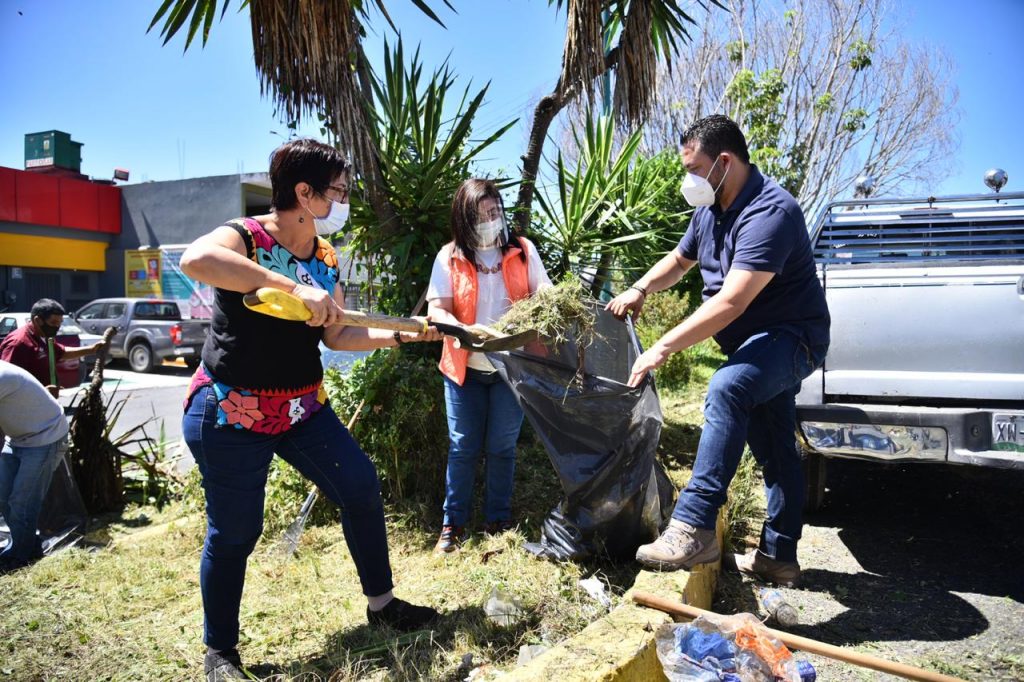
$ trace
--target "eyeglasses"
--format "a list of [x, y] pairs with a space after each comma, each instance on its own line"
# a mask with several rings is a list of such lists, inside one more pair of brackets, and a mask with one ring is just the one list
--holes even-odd
[[[343, 203], [349, 199], [349, 188], [346, 186], [342, 186], [328, 185], [327, 190], [333, 190], [336, 194], [337, 198], [336, 200]], [[326, 196], [326, 191], [323, 195]]]

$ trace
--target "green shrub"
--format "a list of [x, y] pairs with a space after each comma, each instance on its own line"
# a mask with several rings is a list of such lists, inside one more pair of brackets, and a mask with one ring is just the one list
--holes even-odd
[[390, 499], [438, 502], [443, 499], [448, 442], [447, 422], [443, 402], [443, 383], [434, 358], [404, 350], [379, 350], [356, 363], [348, 374], [342, 376], [336, 371], [329, 369], [325, 381], [334, 409], [346, 420], [361, 404], [360, 415], [352, 430], [355, 438], [377, 467], [384, 495]]
[[[690, 293], [685, 291], [681, 294], [673, 290], [669, 290], [652, 294], [648, 296], [636, 326], [639, 339], [645, 349], [649, 348], [663, 335], [681, 322], [691, 312]], [[666, 363], [656, 371], [655, 375], [659, 386], [664, 388], [679, 389], [686, 385], [691, 377], [691, 359], [687, 353], [673, 353]]]
[[[297, 516], [304, 501], [311, 489], [312, 484], [290, 465], [275, 456], [270, 465], [265, 491], [264, 537], [269, 538], [282, 532]], [[205, 514], [205, 496], [202, 486], [202, 478], [197, 467], [193, 467], [186, 476], [180, 496], [182, 511], [186, 514]], [[321, 525], [339, 522], [339, 509], [322, 495], [317, 500], [307, 520], [307, 525]]]

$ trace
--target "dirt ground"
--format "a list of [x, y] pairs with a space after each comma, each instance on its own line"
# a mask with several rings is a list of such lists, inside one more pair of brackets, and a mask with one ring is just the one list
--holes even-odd
[[[798, 556], [804, 573], [799, 589], [782, 590], [788, 601], [800, 610], [801, 624], [790, 630], [796, 634], [970, 680], [1024, 680], [1024, 538], [1019, 527], [1024, 516], [1024, 471], [995, 470], [941, 465], [893, 465], [833, 460], [829, 462], [828, 491], [823, 509], [807, 517]], [[721, 612], [758, 611], [751, 584], [742, 582], [735, 573], [724, 572], [714, 610]], [[820, 680], [885, 680], [898, 678], [809, 655]]]

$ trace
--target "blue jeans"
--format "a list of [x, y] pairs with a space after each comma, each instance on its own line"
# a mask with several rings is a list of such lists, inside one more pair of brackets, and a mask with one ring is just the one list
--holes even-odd
[[212, 648], [229, 649], [237, 645], [239, 629], [238, 618], [247, 560], [262, 532], [265, 488], [269, 466], [275, 453], [298, 470], [341, 509], [341, 521], [347, 545], [356, 567], [364, 594], [377, 597], [392, 589], [384, 513], [378, 477], [373, 465], [329, 406], [282, 434], [268, 435], [229, 427], [216, 429], [216, 396], [209, 385], [196, 391], [183, 417], [183, 434], [200, 470], [206, 499], [207, 533], [200, 563], [200, 581], [204, 611], [204, 641]]
[[0, 554], [0, 558], [20, 562], [27, 562], [43, 556], [41, 542], [37, 534], [36, 524], [54, 471], [67, 450], [68, 441], [66, 436], [55, 442], [43, 446], [27, 447], [5, 445], [0, 456], [0, 510], [10, 530], [11, 542]]
[[781, 330], [770, 330], [751, 337], [714, 373], [709, 384], [704, 413], [705, 422], [699, 443], [692, 477], [677, 502], [673, 517], [699, 528], [714, 529], [719, 508], [726, 502], [728, 488], [740, 461], [745, 443], [749, 444], [753, 457], [762, 466], [767, 496], [767, 518], [761, 531], [760, 551], [780, 561], [796, 561], [797, 543], [801, 535], [805, 487], [800, 455], [796, 445], [795, 397], [802, 381], [822, 363], [828, 346], [810, 349], [794, 334]]
[[486, 483], [485, 522], [512, 521], [511, 502], [515, 469], [515, 447], [523, 420], [523, 413], [510, 389], [496, 372], [485, 373], [469, 368], [463, 386], [444, 377], [445, 398], [450, 441], [446, 480], [446, 497], [444, 507], [444, 525], [465, 526], [471, 517], [475, 472], [481, 453], [486, 455]]

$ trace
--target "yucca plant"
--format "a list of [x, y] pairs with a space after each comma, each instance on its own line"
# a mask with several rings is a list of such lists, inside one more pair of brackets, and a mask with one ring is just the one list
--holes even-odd
[[401, 39], [393, 48], [387, 46], [382, 75], [373, 77], [372, 137], [379, 156], [380, 166], [389, 202], [394, 206], [401, 230], [382, 230], [376, 213], [358, 192], [353, 194], [348, 247], [381, 286], [376, 297], [379, 308], [384, 312], [407, 315], [413, 310], [427, 285], [433, 259], [441, 246], [450, 239], [449, 218], [451, 202], [458, 185], [471, 175], [471, 161], [516, 123], [515, 119], [482, 139], [472, 139], [472, 123], [487, 93], [486, 85], [472, 95], [470, 85], [460, 90], [456, 86], [456, 78], [446, 63], [426, 78], [417, 49], [407, 65]]
[[540, 218], [534, 225], [552, 277], [573, 272], [589, 283], [592, 296], [597, 297], [618, 271], [648, 266], [681, 235], [686, 220], [676, 197], [682, 170], [679, 164], [674, 165], [659, 157], [646, 158], [637, 154], [643, 132], [638, 130], [629, 136], [619, 148], [615, 148], [615, 121], [610, 117], [588, 118], [582, 132], [574, 129], [573, 134], [579, 155], [574, 167], [568, 167], [560, 151], [555, 167], [558, 192], [556, 198], [539, 192]]

